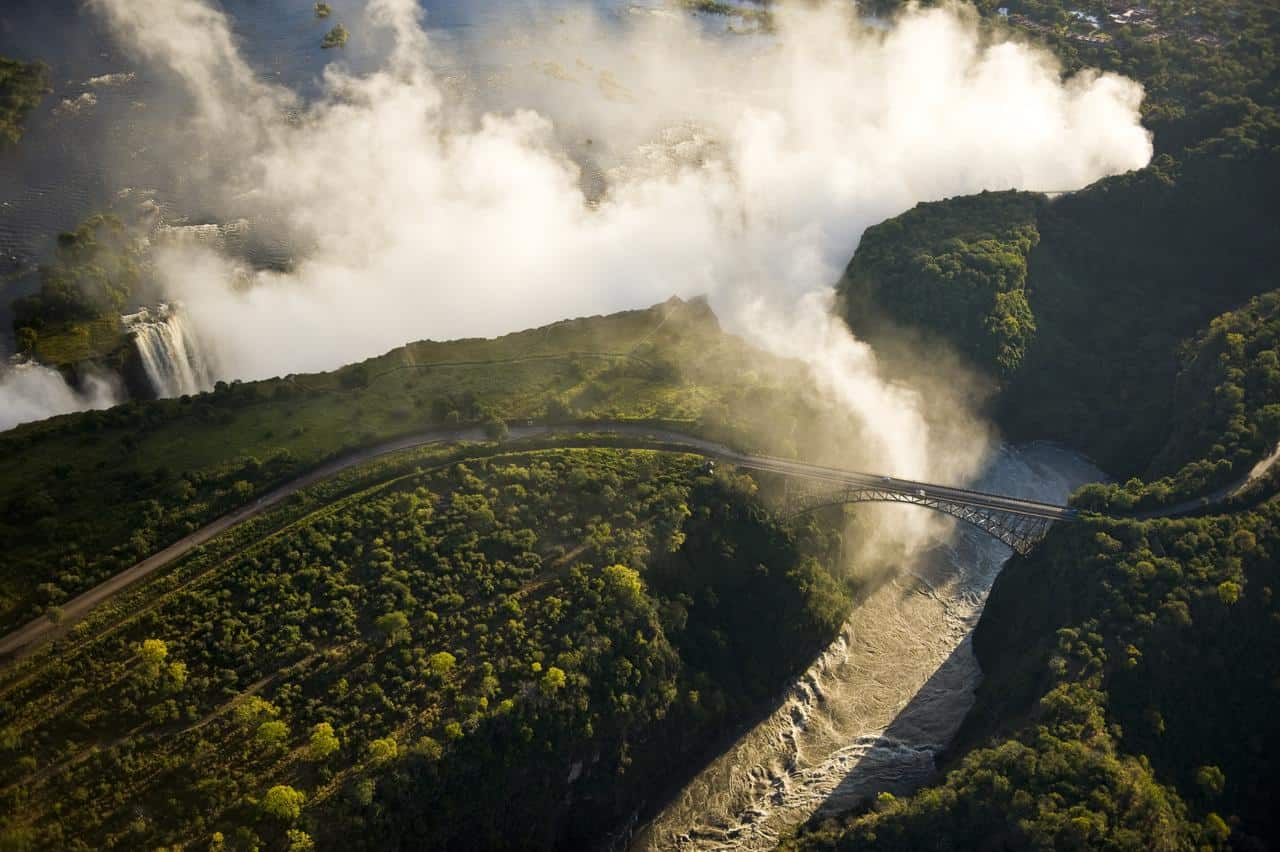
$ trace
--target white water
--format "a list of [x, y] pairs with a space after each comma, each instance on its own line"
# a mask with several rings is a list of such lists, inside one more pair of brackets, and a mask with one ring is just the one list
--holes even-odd
[[80, 390], [70, 386], [58, 370], [15, 356], [7, 365], [0, 366], [0, 432], [22, 423], [43, 419], [53, 415], [89, 409], [102, 409], [117, 404], [122, 396], [114, 375], [102, 373], [91, 373], [83, 377]]
[[162, 398], [200, 393], [212, 389], [212, 382], [209, 368], [180, 308], [162, 303], [157, 309], [142, 308], [139, 312], [122, 317], [126, 326], [135, 333], [135, 342], [149, 380], [157, 395]]
[[[823, 808], [843, 809], [884, 791], [900, 794], [921, 786], [933, 777], [935, 755], [951, 740], [971, 705], [981, 673], [971, 649], [971, 635], [992, 584], [1011, 551], [1006, 546], [965, 525], [958, 525], [946, 547], [922, 556], [872, 592], [857, 606], [837, 639], [785, 695], [777, 709], [706, 767], [632, 842], [632, 850], [772, 849], [778, 838]], [[1084, 459], [1061, 449], [1038, 444], [1019, 448], [1001, 448], [976, 488], [1060, 503], [1077, 485], [1106, 477]]]

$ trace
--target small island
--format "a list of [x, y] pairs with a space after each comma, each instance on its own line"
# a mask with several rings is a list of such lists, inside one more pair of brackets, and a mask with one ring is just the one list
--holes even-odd
[[338, 24], [324, 36], [321, 47], [327, 49], [341, 47], [345, 45], [349, 37], [349, 32], [343, 25]]
[[331, 12], [331, 8], [327, 2], [317, 2], [314, 6], [316, 18], [326, 18], [330, 16]]
[[21, 139], [23, 131], [22, 123], [31, 110], [35, 108], [50, 90], [47, 66], [39, 62], [27, 63], [0, 57], [0, 146], [17, 143]]

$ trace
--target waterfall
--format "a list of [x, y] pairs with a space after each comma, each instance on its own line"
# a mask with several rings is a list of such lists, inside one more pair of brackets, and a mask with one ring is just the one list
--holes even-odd
[[90, 368], [82, 373], [78, 388], [71, 386], [59, 371], [19, 356], [15, 356], [6, 363], [0, 359], [0, 432], [19, 424], [75, 411], [106, 408], [121, 402], [121, 390], [116, 376]]
[[122, 317], [125, 324], [133, 333], [137, 348], [148, 378], [158, 397], [172, 397], [199, 393], [213, 388], [209, 368], [179, 306], [161, 303], [156, 309], [142, 308], [139, 312]]

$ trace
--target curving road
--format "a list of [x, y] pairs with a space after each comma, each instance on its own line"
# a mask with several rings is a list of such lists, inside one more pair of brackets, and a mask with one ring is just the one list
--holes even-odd
[[1269, 472], [1272, 467], [1280, 460], [1280, 445], [1277, 445], [1269, 455], [1257, 462], [1245, 476], [1208, 494], [1193, 498], [1165, 507], [1137, 513], [1134, 517], [1141, 519], [1150, 519], [1158, 517], [1175, 517], [1200, 512], [1213, 505], [1238, 496]]
[[[1072, 508], [971, 490], [845, 470], [791, 460], [741, 453], [721, 444], [679, 432], [632, 423], [608, 422], [587, 422], [556, 426], [548, 425], [512, 426], [508, 441], [564, 434], [594, 433], [635, 438], [649, 443], [654, 448], [688, 452], [732, 463], [743, 468], [820, 481], [842, 486], [868, 487], [916, 498], [928, 498], [965, 504], [1045, 520], [1070, 520], [1077, 516]], [[56, 623], [43, 616], [0, 638], [0, 664], [12, 660], [22, 651], [78, 621], [100, 603], [235, 526], [262, 513], [301, 490], [349, 469], [390, 453], [426, 445], [487, 440], [482, 428], [434, 429], [385, 442], [334, 459], [270, 491], [245, 506], [215, 520], [62, 605], [62, 617]]]

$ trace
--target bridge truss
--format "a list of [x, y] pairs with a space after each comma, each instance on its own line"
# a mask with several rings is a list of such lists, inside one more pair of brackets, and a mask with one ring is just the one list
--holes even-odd
[[903, 503], [922, 506], [951, 516], [974, 527], [1004, 543], [1019, 554], [1025, 555], [1047, 535], [1053, 519], [938, 497], [927, 492], [923, 493], [881, 488], [863, 485], [849, 485], [832, 487], [800, 487], [788, 486], [784, 512], [790, 517], [834, 506], [854, 503], [875, 502]]

